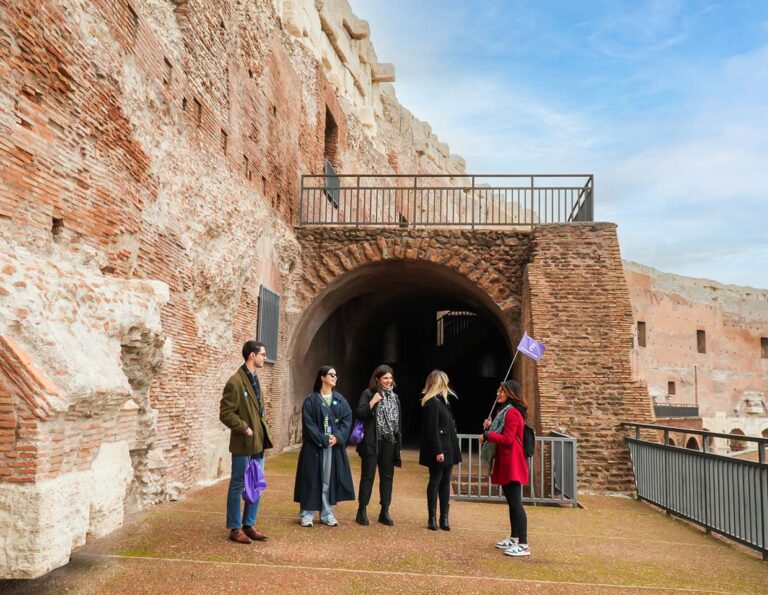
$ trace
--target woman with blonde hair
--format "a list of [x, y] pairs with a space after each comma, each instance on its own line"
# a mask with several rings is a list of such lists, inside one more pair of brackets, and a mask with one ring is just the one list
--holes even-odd
[[452, 467], [462, 460], [458, 442], [455, 420], [448, 404], [448, 395], [456, 396], [449, 386], [449, 379], [446, 373], [440, 370], [433, 370], [427, 377], [421, 402], [423, 409], [421, 442], [419, 464], [429, 468], [429, 482], [427, 488], [428, 520], [428, 529], [437, 531], [436, 512], [438, 498], [440, 506], [440, 518], [439, 525], [442, 530], [450, 531], [450, 527], [448, 518]]

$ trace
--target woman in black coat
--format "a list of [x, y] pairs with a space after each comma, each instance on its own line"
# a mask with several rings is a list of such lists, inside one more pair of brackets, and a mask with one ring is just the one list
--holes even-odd
[[337, 527], [338, 523], [333, 514], [333, 506], [340, 501], [355, 499], [352, 477], [345, 446], [352, 426], [352, 413], [349, 405], [342, 395], [334, 390], [337, 379], [335, 368], [323, 365], [318, 371], [313, 392], [305, 398], [302, 410], [302, 446], [299, 456], [295, 480], [294, 501], [300, 503], [300, 524], [305, 527], [312, 527], [315, 512], [319, 510], [321, 523]]
[[369, 525], [366, 508], [370, 501], [377, 465], [379, 472], [379, 486], [381, 510], [378, 519], [380, 523], [391, 526], [394, 522], [389, 515], [395, 466], [401, 467], [401, 421], [402, 417], [399, 399], [393, 390], [394, 384], [393, 371], [388, 365], [380, 365], [374, 370], [368, 386], [359, 399], [355, 415], [364, 423], [364, 439], [357, 445], [357, 451], [361, 458], [361, 474], [358, 499], [359, 505], [356, 520], [358, 524]]
[[429, 468], [429, 482], [427, 487], [428, 519], [428, 529], [437, 531], [436, 514], [437, 501], [439, 497], [440, 511], [440, 528], [447, 531], [451, 529], [448, 518], [452, 467], [462, 460], [459, 447], [455, 421], [447, 400], [449, 394], [456, 395], [448, 386], [449, 381], [448, 376], [440, 370], [434, 370], [428, 375], [423, 392], [422, 405], [423, 409], [421, 443], [419, 464]]

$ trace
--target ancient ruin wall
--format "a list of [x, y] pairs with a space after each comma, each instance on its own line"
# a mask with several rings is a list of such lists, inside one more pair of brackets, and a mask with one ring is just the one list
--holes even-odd
[[[632, 312], [614, 223], [582, 223], [568, 225], [549, 225], [537, 227], [533, 236], [531, 260], [527, 268], [527, 280], [530, 296], [527, 332], [547, 346], [546, 354], [536, 365], [529, 361], [523, 361], [523, 376], [529, 386], [538, 384], [539, 419], [543, 431], [555, 430], [576, 436], [578, 440], [579, 483], [591, 490], [633, 490], [634, 482], [628, 452], [619, 427], [621, 421], [652, 422], [651, 404], [644, 383], [633, 379], [629, 358], [631, 346]], [[534, 373], [538, 382], [529, 380]]]
[[[316, 47], [286, 31], [283, 24], [291, 3], [141, 0], [0, 0], [0, 239], [2, 246], [0, 289], [0, 336], [5, 337], [0, 401], [0, 519], [14, 519], [16, 529], [0, 545], [1, 576], [36, 576], [64, 562], [89, 531], [98, 534], [120, 525], [124, 502], [134, 508], [175, 497], [198, 481], [223, 476], [228, 466], [226, 430], [218, 422], [218, 398], [225, 379], [240, 363], [239, 346], [256, 332], [259, 286], [263, 284], [282, 295], [278, 360], [261, 373], [278, 448], [288, 442], [287, 373], [283, 355], [288, 330], [284, 306], [292, 301], [292, 287], [283, 284], [297, 264], [299, 248], [291, 227], [296, 215], [300, 174], [320, 171], [329, 146], [324, 135], [327, 113], [339, 125], [333, 159], [342, 171], [449, 171], [445, 145], [422, 159], [438, 141], [427, 133], [419, 148], [391, 155], [413, 139], [389, 138], [409, 114], [397, 102], [391, 87], [392, 68], [378, 66], [357, 22], [351, 44], [366, 44], [370, 77], [360, 83], [367, 97], [378, 97], [370, 120], [333, 76], [341, 45], [319, 60], [316, 51], [344, 29], [349, 7], [317, 4], [324, 14]], [[91, 481], [84, 474], [117, 477], [108, 515], [72, 487]], [[35, 412], [39, 405], [15, 379], [33, 377], [33, 369], [42, 370], [40, 400], [56, 403], [41, 417]], [[50, 500], [51, 491], [71, 495]], [[42, 517], [57, 521], [34, 524]]]
[[[712, 281], [664, 273], [636, 263], [625, 262], [624, 266], [632, 304], [634, 323], [633, 333], [632, 366], [635, 377], [647, 383], [649, 392], [655, 402], [673, 404], [697, 404], [706, 430], [722, 432], [738, 429], [746, 433], [761, 435], [768, 425], [768, 357], [760, 341], [768, 342], [768, 290], [725, 285]], [[637, 322], [645, 322], [645, 345], [640, 345]], [[704, 345], [700, 346], [697, 340], [697, 331], [704, 331]], [[670, 394], [670, 383], [674, 383], [674, 394]]]

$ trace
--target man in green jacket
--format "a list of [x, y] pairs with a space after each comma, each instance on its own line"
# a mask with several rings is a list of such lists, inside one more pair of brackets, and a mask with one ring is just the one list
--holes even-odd
[[264, 344], [256, 341], [246, 341], [242, 349], [244, 363], [230, 378], [225, 385], [220, 403], [220, 419], [231, 431], [229, 450], [232, 454], [231, 476], [227, 502], [227, 526], [230, 530], [230, 539], [238, 543], [249, 544], [252, 540], [263, 541], [268, 537], [254, 528], [260, 499], [252, 504], [246, 501], [241, 516], [241, 503], [244, 486], [246, 468], [251, 460], [255, 459], [263, 470], [265, 448], [272, 448], [267, 425], [264, 419], [264, 403], [259, 380], [256, 371], [264, 366], [266, 351]]

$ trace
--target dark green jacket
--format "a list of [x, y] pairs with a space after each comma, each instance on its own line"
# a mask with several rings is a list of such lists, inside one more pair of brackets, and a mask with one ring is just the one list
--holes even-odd
[[[261, 453], [267, 448], [273, 448], [269, 435], [269, 430], [264, 420], [263, 395], [261, 401], [257, 401], [252, 385], [244, 370], [240, 368], [226, 383], [220, 403], [220, 421], [226, 425], [231, 431], [229, 451], [237, 455], [256, 455]], [[250, 427], [253, 432], [253, 436], [246, 436], [246, 430]]]

